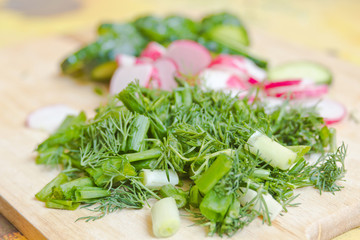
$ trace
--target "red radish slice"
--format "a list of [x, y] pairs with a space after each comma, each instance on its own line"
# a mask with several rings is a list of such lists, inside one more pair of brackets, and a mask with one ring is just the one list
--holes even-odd
[[249, 76], [254, 79], [255, 79], [259, 82], [263, 82], [266, 79], [267, 75], [266, 71], [263, 69], [259, 67], [253, 62], [252, 61], [245, 58], [244, 59], [245, 67]]
[[160, 88], [161, 84], [161, 81], [159, 75], [158, 69], [155, 67], [152, 68], [151, 77], [150, 76], [151, 80], [152, 81], [148, 81], [148, 82], [145, 86], [145, 87], [150, 88]]
[[235, 75], [242, 79], [244, 79], [244, 81], [248, 81], [249, 77], [247, 73], [244, 71], [237, 68], [235, 68], [229, 65], [217, 64], [216, 65], [212, 65], [212, 67], [208, 69], [212, 69], [227, 72], [233, 75]]
[[118, 66], [121, 67], [126, 66], [130, 66], [135, 65], [136, 61], [136, 57], [131, 55], [124, 54], [120, 54], [116, 56], [116, 61]]
[[269, 82], [265, 84], [264, 88], [267, 89], [282, 87], [294, 86], [295, 85], [300, 85], [302, 81], [301, 79], [291, 79], [289, 80], [285, 80], [273, 82]]
[[321, 97], [327, 93], [328, 91], [328, 86], [326, 85], [315, 85], [311, 86], [308, 86], [302, 87], [299, 89], [290, 88], [285, 91], [276, 92], [269, 95], [272, 96], [279, 97], [283, 97], [293, 99], [301, 99], [306, 98]]
[[177, 84], [175, 80], [175, 76], [177, 72], [177, 67], [174, 61], [168, 58], [160, 58], [155, 61], [154, 65], [157, 70], [159, 83], [160, 88], [164, 90], [170, 91], [177, 87]]
[[321, 101], [317, 107], [320, 115], [324, 118], [325, 123], [329, 125], [332, 124], [337, 123], [341, 121], [346, 117], [347, 113], [345, 106], [338, 102], [333, 100], [328, 99], [326, 100]]
[[251, 77], [248, 78], [248, 83], [250, 83], [252, 85], [257, 85], [261, 83], [260, 81]]
[[113, 75], [112, 78], [110, 82], [110, 94], [116, 94], [123, 90], [129, 83], [138, 80], [140, 85], [142, 86], [146, 86], [150, 83], [151, 76], [153, 73], [153, 66], [149, 64], [140, 64], [142, 65], [138, 65], [122, 67], [118, 68]]
[[212, 68], [222, 70], [229, 71], [243, 78], [247, 77], [249, 84], [258, 84], [261, 82], [263, 82], [266, 77], [266, 71], [260, 68], [255, 64], [251, 61], [243, 57], [234, 55], [221, 54], [214, 59], [209, 65], [209, 68]]
[[243, 72], [247, 72], [245, 65], [244, 58], [240, 57], [241, 56], [236, 56], [224, 54], [221, 54], [216, 57], [216, 58], [212, 60], [208, 67], [210, 68], [213, 67], [222, 66], [226, 66], [230, 68], [234, 68]]
[[268, 84], [265, 88], [265, 91], [268, 96], [283, 97], [293, 99], [305, 98], [312, 97], [320, 97], [328, 92], [328, 85], [316, 85], [313, 81], [306, 79], [301, 79], [301, 81], [295, 80], [290, 80], [273, 83]]
[[154, 61], [150, 58], [146, 57], [138, 57], [137, 59], [136, 57], [135, 63], [136, 65], [143, 64], [152, 64], [153, 62]]
[[211, 60], [211, 56], [209, 51], [203, 46], [194, 41], [188, 40], [179, 40], [172, 42], [169, 46], [167, 50], [166, 56], [174, 60], [179, 68], [179, 72], [184, 75], [190, 75], [192, 76], [197, 74], [204, 69], [210, 64]]
[[230, 73], [230, 72], [218, 70], [216, 69], [206, 69], [200, 73], [199, 76], [200, 81], [204, 87], [210, 89], [214, 90], [235, 89], [239, 90], [244, 90], [248, 89], [248, 87], [245, 83], [245, 82], [241, 80], [242, 79]]
[[64, 120], [68, 115], [77, 115], [81, 112], [66, 105], [60, 104], [51, 105], [40, 108], [34, 111], [29, 114], [26, 120], [26, 126], [33, 129], [43, 130], [51, 133], [55, 132]]
[[202, 85], [203, 86], [208, 89], [217, 90], [222, 90], [227, 88], [228, 87], [227, 82], [231, 76], [232, 75], [228, 72], [218, 70], [210, 69], [206, 69], [199, 74], [199, 79]]
[[230, 88], [243, 89], [248, 89], [248, 87], [242, 79], [241, 79], [237, 76], [233, 75], [229, 77], [226, 83], [228, 85], [226, 86]]
[[228, 71], [241, 77], [246, 77], [248, 76], [247, 71], [245, 67], [244, 59], [242, 58], [243, 57], [224, 54], [220, 54], [209, 64], [208, 68], [216, 69], [219, 70]]
[[141, 51], [140, 57], [146, 57], [151, 59], [154, 61], [155, 61], [159, 58], [165, 55], [166, 51], [166, 48], [158, 43], [156, 42], [150, 42], [142, 52]]
[[313, 99], [298, 101], [293, 104], [299, 104], [304, 107], [313, 107], [315, 106], [319, 114], [324, 120], [327, 125], [337, 123], [344, 119], [347, 115], [347, 111], [344, 105], [339, 102], [336, 101], [331, 99], [326, 98], [324, 99]]

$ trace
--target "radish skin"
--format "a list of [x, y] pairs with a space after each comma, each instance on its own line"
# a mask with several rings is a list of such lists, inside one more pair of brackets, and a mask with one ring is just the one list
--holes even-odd
[[340, 122], [341, 121], [346, 117], [347, 113], [347, 111], [344, 105], [339, 102], [336, 101], [328, 98], [321, 99], [317, 98], [313, 98], [315, 99], [301, 100], [296, 101], [292, 104], [296, 105], [300, 105], [304, 107], [315, 107], [320, 116], [324, 119], [324, 122], [328, 125]]
[[153, 64], [153, 60], [151, 58], [145, 57], [139, 57], [137, 58], [136, 59], [135, 63], [136, 65], [147, 64]]
[[234, 55], [221, 54], [214, 59], [209, 65], [208, 68], [223, 70], [232, 72], [232, 73], [237, 75], [242, 78], [246, 77], [250, 83], [256, 84], [264, 81], [266, 77], [266, 71], [260, 68], [255, 64], [251, 61], [243, 57]]
[[246, 69], [245, 66], [244, 61], [242, 57], [229, 55], [223, 54], [222, 54], [218, 56], [209, 64], [208, 68], [211, 69], [224, 71], [229, 72], [234, 75], [236, 75], [242, 78], [248, 78], [248, 74]]
[[152, 224], [153, 232], [155, 236], [160, 238], [169, 237], [173, 235], [177, 232], [180, 227], [180, 214], [178, 209], [176, 205], [176, 201], [172, 197], [168, 197], [162, 199], [158, 201], [152, 206], [151, 211]]
[[248, 82], [249, 83], [252, 85], [257, 85], [261, 83], [261, 82], [256, 79], [252, 77], [249, 77]]
[[301, 99], [311, 97], [320, 97], [324, 95], [328, 92], [328, 85], [322, 84], [324, 85], [316, 85], [312, 80], [306, 79], [299, 80], [287, 80], [282, 82], [270, 83], [265, 88], [265, 93], [269, 96], [279, 97], [283, 97], [293, 99]]
[[145, 57], [153, 60], [154, 61], [162, 57], [166, 54], [166, 48], [158, 43], [156, 42], [150, 42], [142, 52], [141, 51], [140, 57]]
[[55, 105], [51, 105], [40, 108], [30, 113], [27, 118], [25, 123], [27, 127], [34, 129], [42, 130], [51, 133], [55, 132], [68, 115], [77, 115], [81, 112], [66, 105], [60, 104]]
[[180, 73], [186, 76], [192, 76], [197, 74], [204, 69], [210, 64], [211, 60], [211, 56], [209, 51], [205, 47], [198, 43], [194, 41], [188, 40], [178, 40], [171, 43], [167, 49], [166, 56], [174, 60], [176, 64], [179, 68]]
[[211, 62], [208, 67], [211, 68], [215, 68], [219, 66], [225, 66], [239, 70], [245, 73], [247, 72], [246, 68], [245, 67], [244, 58], [240, 57], [241, 56], [236, 56], [224, 54], [221, 54], [218, 56], [213, 60]]
[[278, 81], [270, 82], [266, 84], [265, 84], [264, 88], [266, 89], [270, 89], [274, 88], [283, 87], [293, 86], [296, 85], [296, 86], [301, 84], [302, 80], [300, 79], [288, 79], [290, 80]]
[[226, 84], [228, 88], [245, 89], [243, 90], [248, 89], [248, 87], [242, 79], [241, 79], [237, 76], [233, 75], [229, 77], [226, 83]]

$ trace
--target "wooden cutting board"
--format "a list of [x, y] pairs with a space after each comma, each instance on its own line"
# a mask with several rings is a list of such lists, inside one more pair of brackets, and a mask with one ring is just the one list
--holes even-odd
[[[28, 114], [36, 108], [50, 104], [63, 103], [91, 114], [96, 106], [105, 101], [105, 97], [100, 97], [93, 92], [95, 84], [76, 81], [59, 74], [59, 63], [66, 55], [79, 47], [82, 41], [72, 37], [56, 37], [0, 50], [0, 160], [0, 212], [6, 217], [23, 233], [30, 239], [152, 239], [150, 211], [147, 207], [141, 210], [124, 210], [113, 214], [94, 222], [74, 221], [78, 218], [89, 214], [87, 210], [65, 211], [45, 208], [43, 203], [36, 200], [33, 195], [58, 174], [58, 170], [35, 165], [34, 161], [36, 145], [46, 138], [48, 134], [26, 128], [24, 123]], [[360, 125], [350, 117], [336, 126], [338, 133], [338, 141], [344, 141], [348, 146], [348, 155], [346, 161], [347, 172], [343, 190], [334, 195], [327, 193], [320, 195], [318, 191], [312, 188], [305, 188], [298, 191], [301, 195], [296, 201], [302, 204], [298, 207], [289, 208], [289, 212], [276, 219], [271, 226], [263, 225], [260, 219], [255, 220], [250, 226], [235, 235], [233, 239], [329, 239], [360, 225], [360, 154], [358, 143], [360, 139]], [[334, 73], [335, 82], [329, 95], [346, 105], [349, 113], [360, 116], [360, 70], [356, 67], [332, 58], [281, 42], [264, 34], [256, 29], [252, 29], [253, 49], [261, 56], [268, 58], [272, 64], [294, 59], [308, 59], [317, 60], [328, 66]], [[202, 239], [206, 237], [206, 230], [198, 226], [193, 226], [190, 220], [183, 218], [181, 229], [172, 239]]]

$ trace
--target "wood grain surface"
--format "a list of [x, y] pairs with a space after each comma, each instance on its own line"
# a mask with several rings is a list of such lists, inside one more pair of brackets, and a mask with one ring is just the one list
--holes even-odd
[[[60, 75], [58, 66], [61, 59], [79, 46], [80, 42], [68, 37], [57, 37], [32, 42], [0, 50], [0, 70], [2, 74], [0, 82], [0, 158], [1, 162], [0, 173], [0, 212], [8, 219], [29, 239], [152, 239], [150, 212], [148, 208], [140, 210], [125, 210], [110, 215], [103, 219], [93, 222], [74, 221], [79, 217], [89, 214], [86, 210], [66, 211], [45, 208], [43, 204], [34, 198], [34, 194], [38, 191], [57, 174], [58, 170], [35, 165], [34, 160], [34, 150], [37, 144], [48, 136], [44, 133], [26, 128], [24, 124], [27, 115], [36, 108], [50, 104], [64, 103], [92, 114], [94, 108], [105, 101], [105, 97], [100, 97], [93, 92], [94, 85], [90, 83], [82, 83]], [[305, 188], [298, 191], [302, 195], [296, 200], [302, 204], [295, 208], [290, 208], [288, 212], [273, 222], [273, 226], [263, 225], [260, 219], [255, 220], [249, 227], [235, 235], [234, 239], [273, 239], [330, 239], [355, 227], [360, 226], [360, 173], [360, 149], [358, 145], [360, 138], [359, 124], [350, 117], [336, 127], [338, 132], [338, 141], [344, 141], [348, 146], [348, 155], [346, 161], [347, 172], [343, 190], [334, 195], [327, 193], [320, 194], [312, 188]], [[310, 59], [319, 61], [328, 66], [334, 73], [335, 81], [330, 93], [331, 97], [344, 103], [351, 115], [358, 115], [360, 111], [360, 70], [354, 66], [326, 56], [282, 42], [266, 35], [254, 28], [251, 32], [255, 52], [267, 57], [273, 64], [292, 59]], [[189, 219], [183, 218], [180, 231], [170, 239], [202, 239], [206, 237], [206, 229], [193, 225]]]

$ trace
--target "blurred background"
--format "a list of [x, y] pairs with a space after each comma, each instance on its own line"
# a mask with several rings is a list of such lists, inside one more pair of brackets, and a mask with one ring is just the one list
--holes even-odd
[[[0, 48], [5, 48], [9, 46], [25, 43], [41, 38], [53, 37], [61, 35], [70, 35], [74, 36], [89, 32], [95, 32], [97, 26], [102, 22], [131, 20], [141, 15], [152, 14], [163, 16], [175, 13], [182, 14], [196, 18], [212, 12], [229, 11], [240, 16], [250, 32], [254, 28], [283, 40], [344, 60], [360, 67], [360, 0], [241, 0], [110, 0], [0, 0]], [[19, 232], [0, 215], [0, 239], [25, 239]], [[360, 230], [356, 230], [357, 234], [341, 239], [358, 239]]]
[[71, 34], [86, 30], [94, 30], [99, 23], [106, 21], [115, 21], [130, 20], [140, 15], [149, 14], [165, 15], [173, 13], [180, 13], [190, 16], [201, 16], [207, 13], [228, 10], [240, 16], [251, 31], [252, 28], [258, 28], [281, 39], [335, 56], [352, 63], [360, 65], [360, 14], [360, 0], [354, 0], [233, 0], [134, 0], [128, 1], [118, 0], [0, 0], [0, 48], [38, 38], [62, 34]]

